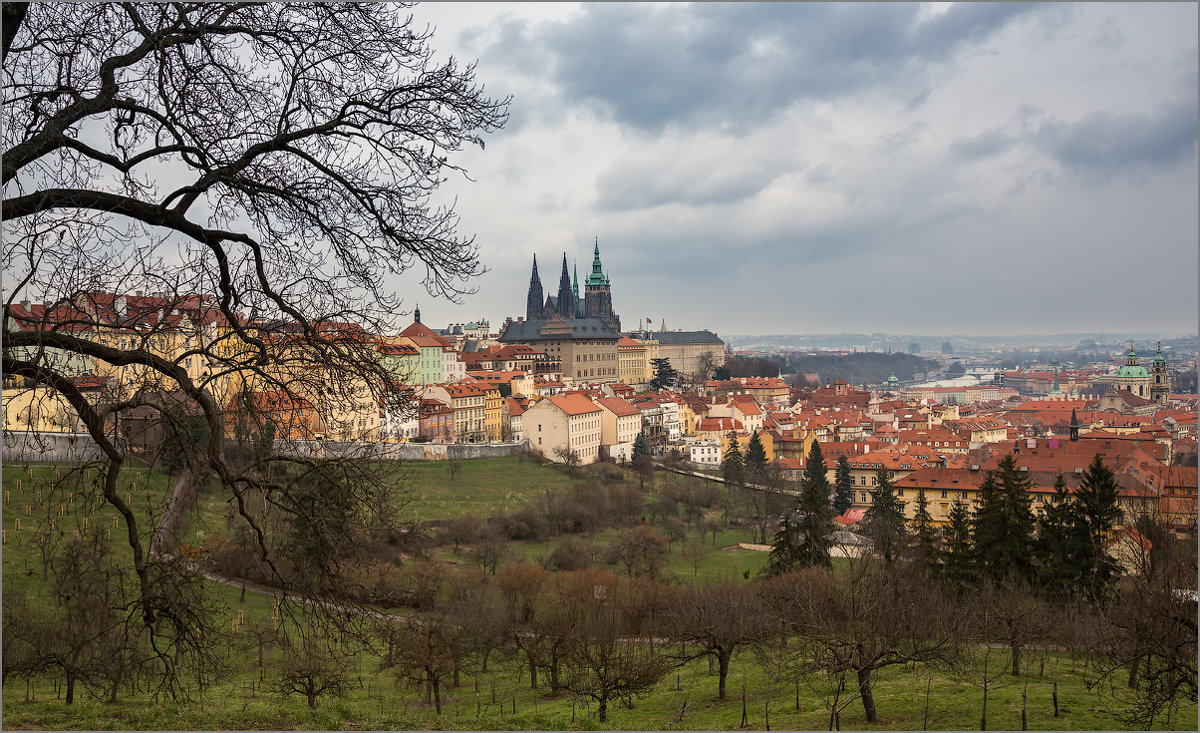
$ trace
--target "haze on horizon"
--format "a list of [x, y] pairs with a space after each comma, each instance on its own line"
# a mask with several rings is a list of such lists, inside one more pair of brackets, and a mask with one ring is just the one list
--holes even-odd
[[443, 4], [414, 7], [415, 20], [435, 27], [434, 48], [477, 65], [488, 94], [514, 96], [509, 127], [458, 159], [475, 182], [451, 177], [441, 193], [456, 203], [463, 233], [476, 235], [486, 273], [460, 305], [430, 299], [417, 288], [418, 272], [397, 282], [409, 308], [420, 304], [424, 322], [437, 325], [521, 315], [534, 254], [544, 279], [556, 281], [563, 251], [586, 275], [597, 236], [615, 307], [628, 329], [647, 319], [671, 328], [737, 333], [966, 333], [978, 336], [1062, 332], [1195, 334], [1197, 327], [1197, 6], [1193, 4], [513, 4]]

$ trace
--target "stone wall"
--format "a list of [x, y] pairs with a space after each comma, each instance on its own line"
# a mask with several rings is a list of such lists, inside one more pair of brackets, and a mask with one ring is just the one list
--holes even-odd
[[529, 450], [529, 441], [524, 439], [519, 442], [490, 444], [384, 443], [286, 440], [275, 440], [274, 451], [283, 455], [315, 455], [329, 457], [354, 455], [382, 460], [454, 460], [503, 457], [523, 454]]
[[[379, 443], [322, 441], [296, 441], [279, 439], [275, 441], [274, 451], [282, 455], [320, 455], [328, 457], [355, 455], [383, 460], [457, 460], [479, 458], [493, 458], [518, 455], [529, 452], [529, 443], [526, 439], [516, 442], [492, 444]], [[103, 453], [90, 435], [83, 433], [65, 433], [8, 431], [3, 434], [3, 457], [4, 461], [83, 462], [103, 459]]]
[[64, 462], [79, 463], [104, 459], [104, 453], [88, 433], [72, 433], [17, 431], [4, 431], [2, 438], [3, 461], [40, 462]]

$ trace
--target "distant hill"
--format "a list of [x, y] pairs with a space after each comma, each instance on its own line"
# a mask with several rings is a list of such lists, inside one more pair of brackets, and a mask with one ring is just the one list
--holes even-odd
[[903, 353], [865, 352], [846, 354], [820, 354], [789, 352], [784, 351], [768, 357], [735, 356], [728, 359], [726, 365], [732, 377], [774, 376], [781, 371], [784, 375], [803, 374], [817, 374], [823, 383], [840, 379], [855, 385], [883, 383], [893, 372], [899, 381], [909, 380], [918, 374], [941, 369], [941, 365], [936, 361]]

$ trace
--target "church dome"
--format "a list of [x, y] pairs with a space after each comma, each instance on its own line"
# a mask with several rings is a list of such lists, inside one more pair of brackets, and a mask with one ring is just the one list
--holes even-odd
[[1120, 368], [1117, 373], [1117, 377], [1131, 379], [1148, 378], [1150, 375], [1147, 369], [1143, 367], [1126, 365]]

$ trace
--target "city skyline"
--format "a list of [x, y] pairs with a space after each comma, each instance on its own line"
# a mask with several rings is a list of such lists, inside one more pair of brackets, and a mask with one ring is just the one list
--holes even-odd
[[509, 126], [456, 158], [472, 180], [452, 176], [437, 196], [456, 205], [462, 234], [475, 235], [486, 274], [469, 284], [478, 290], [455, 305], [420, 292], [417, 272], [395, 280], [409, 310], [419, 304], [428, 324], [520, 316], [532, 256], [588, 264], [597, 237], [611, 283], [613, 307], [629, 329], [647, 317], [668, 327], [735, 334], [864, 332], [927, 333], [1197, 332], [1196, 5], [828, 5], [824, 4], [616, 5], [444, 4], [416, 6], [417, 26], [431, 25], [438, 55], [478, 62], [478, 78], [491, 96], [513, 95]]

